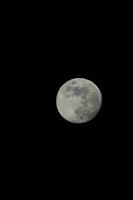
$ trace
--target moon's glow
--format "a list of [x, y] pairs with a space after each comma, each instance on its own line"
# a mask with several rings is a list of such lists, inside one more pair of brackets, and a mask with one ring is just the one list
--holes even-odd
[[100, 91], [96, 85], [90, 81], [86, 79], [80, 78], [76, 78], [66, 82], [59, 90], [57, 96], [56, 102], [58, 111], [62, 116], [62, 117], [71, 122], [78, 123], [83, 123], [89, 121], [95, 117], [100, 109], [102, 100], [102, 96]]

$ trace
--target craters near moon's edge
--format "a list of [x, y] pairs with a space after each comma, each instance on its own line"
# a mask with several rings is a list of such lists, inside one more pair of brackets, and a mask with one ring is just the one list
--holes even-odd
[[76, 81], [74, 80], [70, 83], [73, 85], [77, 84], [76, 83]]
[[71, 91], [73, 87], [69, 85], [67, 87], [66, 85], [65, 92], [70, 92]]

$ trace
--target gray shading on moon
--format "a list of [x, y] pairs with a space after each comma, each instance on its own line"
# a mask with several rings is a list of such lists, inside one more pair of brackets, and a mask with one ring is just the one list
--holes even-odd
[[89, 121], [93, 119], [98, 113], [101, 107], [102, 101], [102, 96], [100, 91], [98, 87], [92, 82], [86, 79], [82, 78], [76, 78], [68, 81], [64, 84], [62, 85], [57, 94], [56, 101], [57, 108], [62, 117], [68, 121], [74, 123], [84, 123]]

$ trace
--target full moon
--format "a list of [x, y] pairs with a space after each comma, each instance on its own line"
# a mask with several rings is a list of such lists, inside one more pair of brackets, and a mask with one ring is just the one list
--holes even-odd
[[57, 94], [56, 99], [56, 103], [57, 109], [61, 116], [66, 120], [73, 123], [84, 123], [89, 121], [96, 117], [101, 107], [102, 103], [102, 97], [101, 93], [99, 89], [92, 81], [82, 78], [75, 78], [68, 81], [61, 86]]

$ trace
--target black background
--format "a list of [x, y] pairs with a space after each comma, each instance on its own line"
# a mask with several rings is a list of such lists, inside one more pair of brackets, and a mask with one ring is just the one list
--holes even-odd
[[[125, 52], [123, 55], [124, 47], [124, 43], [122, 34], [123, 22], [119, 21], [119, 16], [113, 18], [111, 13], [106, 10], [104, 13], [98, 12], [83, 13], [75, 16], [72, 11], [71, 15], [62, 12], [51, 15], [47, 15], [44, 20], [35, 22], [39, 29], [35, 30], [36, 36], [30, 38], [29, 43], [32, 51], [27, 55], [31, 57], [30, 61], [27, 65], [31, 66], [27, 76], [29, 80], [29, 86], [28, 95], [30, 95], [29, 108], [29, 120], [27, 120], [28, 133], [27, 140], [27, 147], [30, 142], [30, 146], [37, 153], [37, 159], [40, 161], [43, 156], [46, 161], [41, 161], [42, 165], [46, 167], [50, 172], [50, 176], [54, 177], [54, 180], [60, 179], [60, 181], [67, 180], [77, 180], [90, 176], [93, 183], [97, 176], [97, 180], [101, 180], [104, 175], [104, 180], [113, 178], [116, 174], [120, 177], [121, 172], [120, 167], [124, 154], [125, 148], [123, 149], [125, 137], [122, 120], [121, 109], [122, 101], [120, 83], [124, 75], [122, 67], [127, 59]], [[56, 107], [56, 97], [58, 90], [63, 83], [75, 77], [79, 77], [86, 78], [94, 82], [100, 88], [103, 98], [103, 102], [101, 110], [95, 119], [85, 124], [73, 124], [66, 121], [59, 114]]]
[[[10, 158], [12, 163], [18, 161], [15, 170], [21, 169], [21, 176], [26, 177], [27, 180], [43, 184], [44, 179], [48, 188], [59, 188], [63, 190], [63, 183], [67, 184], [73, 189], [79, 186], [86, 190], [88, 186], [95, 189], [96, 185], [107, 189], [106, 182], [116, 184], [124, 179], [123, 168], [129, 161], [130, 144], [129, 115], [125, 113], [130, 110], [129, 105], [130, 101], [125, 102], [131, 98], [128, 92], [130, 76], [129, 69], [130, 64], [128, 58], [131, 54], [128, 50], [129, 39], [128, 23], [125, 19], [125, 16], [120, 14], [120, 8], [114, 7], [113, 11], [108, 5], [105, 9], [100, 9], [98, 4], [92, 7], [87, 7], [86, 12], [84, 9], [70, 6], [68, 11], [65, 7], [57, 10], [52, 4], [48, 9], [43, 7], [38, 9], [32, 9], [31, 6], [25, 8], [25, 12], [18, 17], [19, 9], [17, 15], [14, 14], [14, 18], [8, 18], [8, 28], [5, 49], [10, 52], [7, 60], [13, 67], [5, 68], [6, 72], [9, 76], [12, 84], [8, 84], [9, 96], [7, 102], [9, 115], [5, 112], [11, 123], [5, 126], [10, 129], [12, 133], [8, 132], [5, 139], [9, 141], [12, 151], [8, 152]], [[89, 122], [84, 124], [72, 124], [63, 119], [58, 112], [56, 106], [56, 96], [58, 91], [62, 84], [71, 79], [77, 77], [85, 78], [92, 81], [98, 86], [101, 91], [103, 99], [102, 107], [96, 118]]]
[[[116, 49], [119, 41], [116, 39], [117, 35], [113, 36], [107, 21], [101, 23], [100, 20], [94, 18], [93, 22], [90, 20], [73, 22], [70, 18], [68, 25], [62, 18], [58, 23], [53, 22], [53, 26], [48, 30], [48, 38], [46, 35], [47, 46], [44, 61], [44, 65], [39, 72], [40, 86], [39, 92], [42, 92], [41, 97], [41, 105], [39, 113], [39, 134], [42, 132], [38, 142], [46, 149], [48, 159], [50, 163], [50, 170], [54, 164], [54, 173], [57, 169], [57, 173], [62, 174], [62, 172], [66, 179], [79, 179], [83, 176], [88, 176], [88, 168], [91, 173], [95, 172], [94, 176], [98, 176], [101, 180], [101, 174], [106, 173], [111, 167], [113, 170], [113, 163], [118, 161], [120, 133], [118, 131], [118, 108], [116, 95], [117, 91], [116, 69], [118, 65], [120, 55]], [[93, 120], [85, 124], [73, 124], [66, 121], [59, 114], [56, 107], [56, 97], [58, 90], [63, 83], [70, 79], [77, 77], [87, 78], [97, 84], [100, 89], [103, 96], [103, 103], [102, 108], [97, 117]], [[109, 176], [112, 176], [114, 172], [112, 170]], [[83, 173], [78, 173], [79, 171]], [[55, 172], [54, 175], [56, 177]]]

